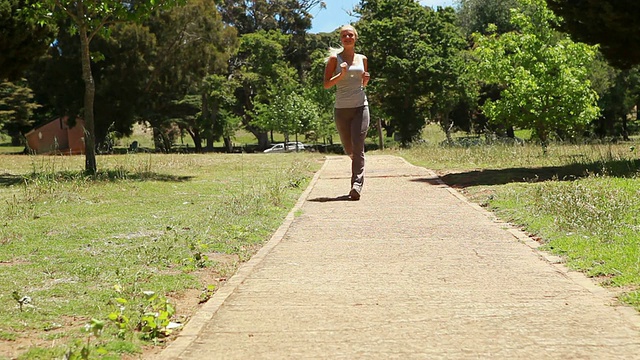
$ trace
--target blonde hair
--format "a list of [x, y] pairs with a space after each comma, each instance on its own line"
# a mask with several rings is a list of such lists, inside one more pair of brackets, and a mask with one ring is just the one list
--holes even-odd
[[[331, 56], [335, 56], [342, 52], [345, 49], [341, 46], [336, 48], [332, 47], [329, 47], [328, 51], [328, 55], [325, 59], [325, 62], [327, 62]], [[358, 33], [354, 26], [346, 24], [348, 25], [346, 25], [341, 26], [339, 32], [341, 33], [345, 30], [352, 30], [354, 33], [357, 40], [358, 37]]]
[[354, 33], [357, 40], [358, 36], [359, 36], [357, 31], [354, 26], [347, 24], [348, 25], [344, 25], [340, 28], [340, 32], [344, 31], [345, 30], [352, 30]]

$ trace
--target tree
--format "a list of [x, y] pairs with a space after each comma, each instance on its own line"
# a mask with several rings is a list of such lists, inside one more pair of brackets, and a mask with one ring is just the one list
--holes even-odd
[[320, 0], [225, 0], [219, 2], [219, 8], [225, 22], [235, 27], [240, 35], [257, 32], [261, 30], [268, 31], [278, 31], [289, 36], [288, 43], [284, 45], [283, 54], [287, 61], [298, 70], [298, 75], [302, 76], [303, 68], [308, 65], [310, 52], [306, 33], [311, 27], [312, 16], [309, 12], [316, 7], [325, 8], [324, 2]]
[[110, 37], [96, 38], [92, 44], [92, 51], [102, 54], [104, 58], [100, 61], [94, 63], [92, 67], [96, 86], [95, 109], [95, 134], [98, 147], [102, 144], [110, 141], [109, 135], [126, 136], [131, 134], [135, 123], [142, 120], [142, 110], [153, 95], [145, 90], [157, 45], [155, 36], [149, 31], [148, 27], [138, 23], [120, 23], [112, 26]]
[[265, 149], [269, 142], [266, 130], [253, 121], [256, 103], [269, 104], [271, 94], [277, 93], [279, 88], [284, 88], [293, 84], [297, 84], [296, 72], [283, 57], [283, 49], [289, 41], [289, 36], [276, 31], [261, 31], [243, 35], [240, 40], [240, 46], [232, 76], [242, 85], [236, 92], [239, 102], [236, 114], [242, 117], [242, 122], [246, 129], [254, 134], [258, 140], [260, 149]]
[[500, 35], [477, 36], [474, 54], [477, 58], [478, 78], [489, 84], [496, 84], [501, 90], [500, 98], [495, 100], [490, 99], [485, 102], [482, 109], [492, 122], [512, 124], [524, 128], [531, 128], [545, 149], [553, 131], [569, 135], [577, 133], [584, 126], [597, 117], [599, 110], [596, 103], [597, 97], [589, 82], [586, 65], [592, 61], [595, 51], [593, 47], [580, 43], [574, 43], [565, 35], [555, 32], [551, 26], [558, 20], [548, 8], [543, 0], [519, 0], [525, 11], [512, 13], [512, 23], [520, 30]]
[[[320, 0], [224, 0], [217, 3], [224, 22], [236, 28], [240, 36], [259, 33], [268, 34], [275, 32], [285, 36], [286, 42], [281, 43], [281, 58], [285, 59], [288, 67], [292, 67], [296, 70], [298, 81], [301, 81], [310, 64], [309, 54], [313, 51], [306, 32], [311, 26], [311, 10], [317, 7], [324, 8], [324, 3]], [[239, 79], [242, 77], [243, 88], [236, 92], [240, 99], [241, 106], [237, 115], [243, 118], [243, 123], [257, 138], [261, 148], [266, 147], [267, 141], [267, 134], [251, 125], [248, 119], [252, 116], [243, 112], [251, 110], [250, 100], [253, 95], [246, 93], [248, 84], [253, 81], [250, 76], [246, 77], [238, 73], [234, 75]], [[246, 50], [231, 60], [235, 70], [242, 64], [247, 64]]]
[[[470, 43], [470, 47], [473, 47], [473, 34], [489, 35], [489, 28], [492, 34], [502, 34], [516, 30], [514, 24], [510, 21], [512, 9], [518, 9], [520, 5], [517, 0], [457, 0], [457, 7], [458, 23]], [[475, 131], [479, 133], [488, 131], [511, 137], [515, 137], [512, 125], [503, 123], [498, 125], [488, 123], [486, 117], [478, 107], [488, 99], [498, 100], [500, 89], [494, 84], [482, 84], [482, 86], [474, 88], [467, 88], [468, 95], [456, 105], [450, 124], [467, 131]], [[460, 78], [463, 82], [470, 85], [474, 83], [473, 80]], [[464, 59], [466, 63], [470, 59]]]
[[458, 22], [465, 34], [469, 36], [475, 33], [487, 34], [487, 26], [491, 24], [495, 25], [497, 33], [505, 33], [514, 30], [513, 24], [510, 21], [511, 9], [519, 7], [517, 0], [457, 0], [457, 10]]
[[[101, 54], [101, 60], [96, 59], [92, 65], [92, 72], [95, 82], [95, 123], [94, 127], [96, 143], [99, 149], [106, 142], [107, 134], [111, 135], [125, 136], [131, 134], [133, 125], [139, 118], [139, 112], [150, 95], [144, 92], [149, 70], [152, 65], [149, 61], [156, 48], [155, 38], [145, 26], [133, 23], [119, 23], [111, 26], [109, 38], [98, 37], [91, 43], [91, 51], [95, 54]], [[30, 85], [34, 90], [37, 99], [43, 106], [35, 115], [36, 121], [41, 122], [49, 121], [51, 117], [67, 115], [72, 119], [80, 116], [83, 104], [84, 85], [82, 79], [80, 56], [80, 42], [78, 37], [69, 33], [69, 27], [62, 23], [55, 42], [51, 46], [48, 52], [26, 73]]]
[[71, 121], [80, 116], [83, 104], [84, 84], [82, 78], [82, 71], [80, 59], [80, 40], [69, 33], [69, 21], [60, 21], [58, 25], [59, 30], [56, 36], [56, 41], [52, 43], [46, 54], [38, 59], [35, 63], [25, 74], [29, 84], [34, 92], [36, 101], [43, 106], [33, 113], [37, 125], [47, 123], [53, 118], [67, 116]]
[[[452, 62], [450, 56], [456, 56], [466, 43], [453, 25], [455, 18], [452, 9], [440, 9], [434, 12], [431, 8], [421, 6], [419, 2], [414, 0], [362, 0], [356, 11], [362, 16], [356, 26], [360, 35], [358, 43], [369, 60], [372, 77], [368, 90], [370, 102], [376, 104], [389, 119], [392, 127], [399, 132], [405, 145], [418, 138], [432, 110], [440, 114], [447, 114], [451, 107], [440, 102], [445, 97], [437, 97], [444, 90], [451, 90], [446, 96], [452, 96], [457, 90], [457, 72], [461, 68]], [[442, 106], [435, 107], [437, 102]]]
[[223, 23], [213, 0], [191, 0], [184, 6], [175, 8], [151, 18], [148, 24], [157, 41], [156, 56], [151, 60], [154, 70], [150, 75], [147, 86], [148, 92], [155, 94], [146, 104], [146, 117], [152, 123], [156, 140], [164, 136], [162, 129], [176, 124], [192, 137], [197, 151], [201, 152], [203, 139], [213, 133], [213, 127], [211, 108], [208, 103], [212, 84], [207, 82], [207, 78], [212, 75], [227, 75], [229, 71], [229, 59], [236, 52], [238, 40], [235, 29]]
[[574, 40], [594, 45], [599, 44], [599, 49], [613, 66], [623, 69], [628, 69], [634, 65], [640, 64], [640, 23], [636, 20], [640, 12], [640, 2], [633, 0], [547, 0], [549, 8], [563, 19], [558, 25], [560, 29], [571, 34]]
[[468, 103], [475, 93], [472, 86], [472, 82], [468, 81], [466, 61], [462, 51], [465, 47], [466, 43], [455, 25], [455, 14], [454, 9], [450, 8], [441, 9], [435, 13], [435, 20], [429, 31], [429, 35], [437, 45], [434, 46], [435, 60], [432, 66], [432, 73], [430, 94], [431, 110], [431, 118], [438, 120], [441, 126], [445, 131], [448, 141], [452, 141], [451, 134], [454, 124], [452, 117], [454, 110], [463, 104]]
[[[326, 144], [327, 139], [332, 145], [332, 138], [337, 132], [334, 123], [334, 110], [335, 94], [324, 89], [323, 82], [324, 70], [326, 63], [327, 50], [329, 47], [329, 42], [325, 42], [326, 45], [314, 51], [311, 56], [313, 60], [312, 64], [303, 84], [305, 97], [313, 101], [317, 110], [317, 116], [316, 121], [311, 124], [309, 130], [313, 132], [315, 139], [323, 139]], [[338, 38], [336, 34], [331, 34], [332, 39]]]
[[91, 68], [92, 56], [90, 49], [90, 43], [97, 36], [107, 36], [112, 25], [119, 22], [136, 21], [141, 21], [153, 11], [160, 8], [176, 5], [181, 0], [141, 0], [133, 2], [125, 2], [117, 0], [105, 0], [98, 2], [90, 0], [41, 0], [32, 6], [43, 22], [51, 12], [54, 17], [60, 17], [71, 20], [72, 31], [78, 34], [81, 45], [82, 78], [85, 86], [83, 119], [85, 123], [85, 168], [88, 173], [95, 174], [97, 170], [95, 151], [94, 111], [95, 89], [95, 83]]
[[24, 135], [31, 127], [33, 123], [32, 115], [34, 110], [41, 106], [33, 101], [33, 92], [26, 85], [23, 81], [15, 83], [7, 82], [0, 83], [0, 120], [1, 130], [9, 135], [12, 140], [12, 145], [17, 146], [22, 145], [22, 139]]
[[43, 23], [39, 23], [37, 18], [28, 12], [23, 10], [35, 4], [37, 4], [38, 0], [0, 0], [0, 45], [0, 81], [4, 79], [15, 80], [20, 78], [25, 70], [39, 57], [45, 53], [54, 36], [53, 26]]
[[310, 11], [317, 6], [324, 8], [326, 7], [321, 0], [221, 0], [218, 6], [225, 22], [236, 27], [240, 34], [254, 33], [260, 30], [280, 30], [284, 33], [291, 34], [301, 30], [305, 30], [311, 27], [311, 21], [312, 17]]
[[203, 100], [202, 116], [205, 122], [209, 124], [207, 127], [210, 131], [207, 135], [207, 148], [213, 151], [213, 140], [222, 136], [227, 152], [232, 152], [232, 137], [238, 129], [242, 121], [240, 117], [234, 114], [234, 109], [237, 105], [238, 99], [234, 96], [236, 92], [241, 86], [234, 78], [224, 75], [213, 74], [205, 78], [205, 94], [206, 100]]
[[289, 136], [293, 134], [297, 143], [298, 135], [306, 131], [314, 124], [318, 121], [318, 110], [316, 104], [309, 98], [303, 95], [299, 89], [290, 87], [276, 90], [270, 97], [271, 101], [267, 104], [262, 103], [256, 104], [254, 123], [260, 127], [270, 131], [275, 131], [284, 134], [286, 141], [289, 141]]

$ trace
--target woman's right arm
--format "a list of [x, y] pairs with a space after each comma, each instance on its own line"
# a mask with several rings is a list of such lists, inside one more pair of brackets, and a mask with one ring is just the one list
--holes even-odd
[[337, 66], [337, 58], [335, 55], [330, 57], [325, 68], [324, 76], [324, 80], [323, 84], [325, 89], [328, 89], [336, 85], [336, 84], [340, 79], [343, 75], [344, 71], [342, 71], [336, 75], [334, 75], [335, 70]]

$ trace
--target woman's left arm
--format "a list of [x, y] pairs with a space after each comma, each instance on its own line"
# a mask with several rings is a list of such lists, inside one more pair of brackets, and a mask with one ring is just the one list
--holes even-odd
[[368, 66], [367, 57], [363, 55], [362, 54], [362, 59], [364, 67], [363, 80], [363, 86], [366, 87], [370, 79], [370, 75], [368, 71]]

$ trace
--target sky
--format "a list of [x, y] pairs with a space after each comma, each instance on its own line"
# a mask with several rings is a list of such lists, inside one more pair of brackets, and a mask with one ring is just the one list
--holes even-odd
[[[326, 32], [330, 32], [341, 26], [357, 20], [357, 18], [349, 16], [347, 12], [351, 10], [360, 0], [323, 0], [326, 4], [326, 9], [319, 10], [319, 6], [312, 10], [311, 14], [315, 17], [312, 22], [312, 27], [309, 32], [313, 33]], [[420, 0], [420, 3], [425, 6], [437, 7], [438, 6], [453, 6], [454, 0]]]

